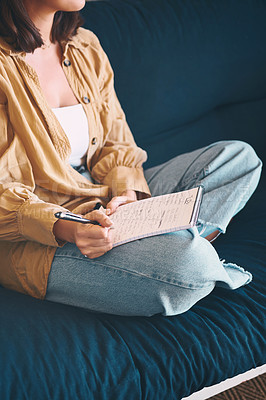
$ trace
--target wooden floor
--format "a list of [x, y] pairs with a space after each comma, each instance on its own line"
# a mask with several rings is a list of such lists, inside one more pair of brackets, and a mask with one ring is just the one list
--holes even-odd
[[266, 400], [266, 373], [257, 377], [247, 381], [235, 387], [225, 391], [210, 398], [210, 400]]
[[[266, 400], [266, 389], [265, 385], [266, 369], [266, 364], [257, 367], [240, 374], [227, 379], [219, 383], [204, 388], [194, 393], [187, 397], [185, 397], [181, 400], [204, 400], [208, 399], [217, 400], [259, 400], [261, 399]], [[257, 381], [257, 377], [261, 377]], [[244, 385], [242, 388], [242, 384]]]

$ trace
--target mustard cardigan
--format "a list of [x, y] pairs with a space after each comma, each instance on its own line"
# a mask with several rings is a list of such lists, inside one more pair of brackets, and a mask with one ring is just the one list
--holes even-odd
[[87, 166], [97, 184], [93, 184], [73, 169], [68, 162], [71, 149], [68, 139], [42, 93], [36, 72], [25, 61], [25, 53], [15, 51], [0, 37], [0, 273], [0, 284], [5, 287], [43, 299], [45, 296], [49, 272], [56, 249], [59, 245], [53, 234], [53, 226], [56, 220], [54, 212], [68, 210], [83, 214], [89, 212], [98, 200], [105, 205], [112, 196], [121, 194], [124, 190], [131, 189], [141, 193], [143, 197], [151, 195], [143, 173], [142, 165], [147, 159], [146, 152], [136, 145], [114, 90], [113, 72], [107, 57], [95, 35], [90, 31], [80, 28], [72, 40], [61, 44], [63, 52], [62, 65], [70, 86], [78, 100], [83, 106], [87, 116], [91, 141], [87, 153]]

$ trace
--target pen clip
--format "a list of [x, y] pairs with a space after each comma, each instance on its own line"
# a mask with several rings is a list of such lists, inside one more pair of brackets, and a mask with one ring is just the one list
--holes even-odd
[[67, 216], [72, 217], [74, 217], [76, 219], [82, 219], [83, 217], [76, 214], [74, 214], [70, 212], [57, 212], [54, 214], [56, 218], [58, 218], [62, 219]]

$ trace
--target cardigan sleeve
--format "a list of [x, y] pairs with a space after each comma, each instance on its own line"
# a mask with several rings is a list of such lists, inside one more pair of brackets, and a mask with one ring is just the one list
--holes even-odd
[[0, 196], [0, 240], [17, 241], [32, 240], [46, 245], [59, 246], [53, 234], [53, 226], [56, 220], [54, 213], [58, 211], [65, 211], [65, 208], [51, 203], [47, 203], [38, 198], [34, 193], [35, 186], [32, 168], [25, 149], [18, 135], [15, 135], [10, 124], [7, 109], [7, 104], [1, 102], [1, 96], [4, 97], [0, 90]]
[[147, 153], [136, 145], [132, 134], [126, 120], [125, 116], [115, 92], [114, 85], [114, 76], [113, 71], [107, 56], [98, 42], [98, 48], [100, 55], [99, 82], [101, 99], [100, 111], [100, 117], [104, 133], [102, 148], [97, 151], [91, 161], [91, 173], [94, 179], [99, 182], [108, 185], [111, 190], [113, 196], [119, 195], [125, 190], [130, 189], [139, 192], [139, 198], [150, 197], [150, 193], [148, 185], [144, 176], [142, 165], [147, 159]]

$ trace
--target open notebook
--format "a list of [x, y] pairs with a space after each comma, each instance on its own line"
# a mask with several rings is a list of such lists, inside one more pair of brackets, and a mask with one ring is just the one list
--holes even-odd
[[200, 204], [202, 196], [202, 187], [198, 187], [188, 190], [176, 193], [153, 197], [120, 206], [113, 215], [110, 216], [113, 222], [114, 232], [114, 247], [137, 239], [190, 228], [196, 224], [199, 212]]

